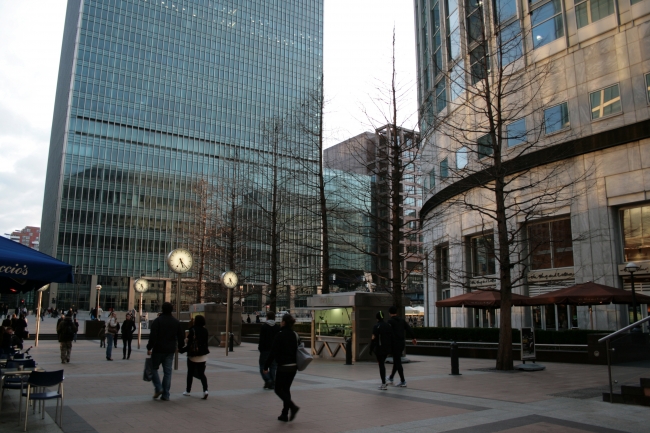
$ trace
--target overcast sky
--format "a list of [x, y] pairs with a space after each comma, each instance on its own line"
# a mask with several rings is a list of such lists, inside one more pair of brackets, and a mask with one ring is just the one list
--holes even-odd
[[[0, 1], [0, 116], [0, 235], [29, 225], [40, 226], [47, 159], [65, 11], [67, 0]], [[324, 57], [325, 94], [328, 101], [325, 117], [325, 133], [328, 144], [333, 144], [384, 123], [384, 115], [374, 101], [386, 96], [386, 85], [391, 79], [392, 30], [396, 28], [397, 76], [404, 102], [400, 110], [405, 127], [415, 128], [416, 115], [415, 60], [413, 2], [409, 0], [325, 0]]]

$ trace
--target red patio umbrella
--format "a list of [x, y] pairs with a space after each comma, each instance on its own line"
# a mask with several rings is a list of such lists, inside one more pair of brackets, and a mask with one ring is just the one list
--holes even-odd
[[[533, 306], [559, 304], [576, 305], [591, 305], [608, 304], [612, 303], [617, 304], [632, 304], [632, 293], [625, 290], [592, 282], [587, 282], [560, 289], [552, 292], [525, 299], [525, 305]], [[650, 296], [636, 293], [636, 300], [637, 304], [650, 304]]]
[[[438, 307], [479, 307], [488, 308], [486, 307], [500, 308], [501, 304], [501, 292], [493, 289], [479, 289], [474, 291], [436, 302], [435, 305]], [[529, 297], [512, 293], [512, 305], [516, 306], [529, 305], [525, 302], [530, 299]]]

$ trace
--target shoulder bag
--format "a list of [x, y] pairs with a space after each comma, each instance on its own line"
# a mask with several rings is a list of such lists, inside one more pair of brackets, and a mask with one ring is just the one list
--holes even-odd
[[296, 362], [298, 370], [302, 371], [306, 369], [313, 359], [313, 357], [308, 349], [304, 348], [304, 343], [302, 343], [298, 334], [294, 331], [298, 342], [296, 354]]

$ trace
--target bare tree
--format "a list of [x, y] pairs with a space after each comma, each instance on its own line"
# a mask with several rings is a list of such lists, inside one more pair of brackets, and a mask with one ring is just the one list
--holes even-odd
[[[468, 1], [465, 14], [475, 18], [467, 20], [468, 55], [450, 59], [446, 68], [434, 57], [436, 83], [421, 108], [421, 121], [426, 132], [425, 158], [436, 162], [431, 168], [431, 181], [442, 185], [430, 185], [440, 195], [434, 196], [435, 208], [425, 209], [425, 223], [433, 230], [442, 231], [452, 215], [470, 215], [485, 235], [477, 241], [485, 259], [483, 271], [457, 265], [450, 269], [450, 278], [457, 284], [469, 288], [472, 276], [492, 275], [501, 292], [500, 331], [496, 369], [512, 370], [512, 289], [523, 285], [531, 254], [542, 244], [522, 247], [528, 222], [550, 215], [559, 208], [569, 205], [581, 192], [577, 186], [585, 177], [585, 173], [572, 173], [569, 163], [563, 161], [563, 151], [551, 146], [561, 140], [566, 140], [566, 135], [547, 137], [544, 133], [549, 121], [558, 122], [562, 119], [544, 119], [542, 107], [553, 105], [553, 88], [562, 78], [552, 60], [537, 62], [532, 56], [523, 54], [522, 41], [529, 40], [519, 26], [500, 26], [500, 11], [490, 10], [493, 15], [484, 14], [482, 2]], [[449, 241], [467, 246], [463, 237]], [[483, 16], [495, 16], [485, 26]], [[541, 158], [547, 165], [536, 164]]]
[[[391, 293], [395, 304], [400, 310], [403, 306], [404, 285], [412, 272], [421, 272], [421, 258], [419, 254], [419, 230], [415, 216], [405, 216], [405, 198], [416, 200], [420, 146], [420, 135], [400, 122], [402, 117], [406, 117], [406, 121], [413, 116], [403, 116], [400, 109], [411, 86], [398, 83], [396, 70], [395, 33], [393, 31], [392, 56], [392, 73], [390, 82], [386, 88], [379, 88], [379, 96], [374, 99], [374, 105], [384, 116], [380, 119], [374, 118], [366, 111], [369, 122], [374, 125], [375, 134], [362, 134], [339, 145], [347, 148], [342, 152], [352, 157], [352, 161], [345, 161], [330, 151], [331, 155], [328, 159], [328, 166], [334, 168], [356, 173], [360, 176], [370, 176], [375, 180], [368, 194], [367, 207], [362, 210], [368, 225], [359, 227], [360, 232], [372, 237], [373, 249], [362, 251], [375, 257], [378, 280], [375, 288]], [[410, 269], [403, 266], [410, 258], [415, 265]], [[416, 208], [416, 202], [411, 207]]]

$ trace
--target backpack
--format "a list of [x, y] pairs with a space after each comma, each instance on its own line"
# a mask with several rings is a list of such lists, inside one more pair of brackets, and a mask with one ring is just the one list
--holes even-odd
[[75, 331], [75, 327], [73, 323], [71, 322], [69, 323], [65, 323], [65, 327], [62, 327], [61, 338], [64, 341], [72, 341], [74, 338]]

